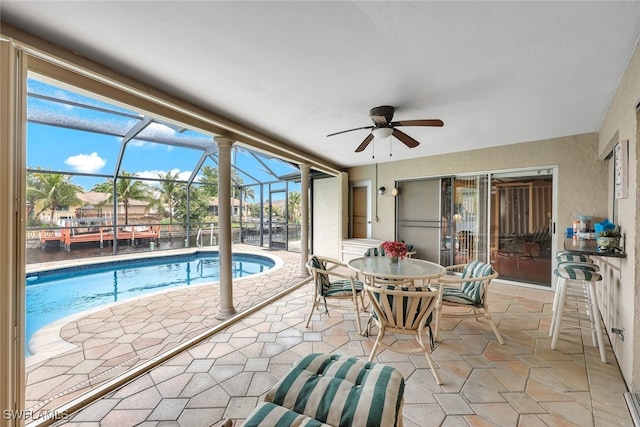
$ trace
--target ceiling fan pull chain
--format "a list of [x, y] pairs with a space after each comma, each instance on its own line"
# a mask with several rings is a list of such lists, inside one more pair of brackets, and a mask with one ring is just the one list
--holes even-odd
[[375, 140], [372, 145], [372, 159], [376, 158], [375, 157]]
[[390, 149], [389, 154], [390, 158], [392, 155], [392, 148], [391, 137], [389, 137], [389, 149]]

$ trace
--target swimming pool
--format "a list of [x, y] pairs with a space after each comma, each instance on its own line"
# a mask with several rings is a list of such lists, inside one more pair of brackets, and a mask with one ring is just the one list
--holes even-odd
[[[218, 251], [199, 251], [193, 254], [165, 256], [152, 258], [132, 259], [28, 273], [26, 277], [26, 350], [28, 355], [28, 343], [35, 332], [42, 327], [62, 318], [91, 309], [158, 291], [177, 287], [217, 282], [219, 278]], [[239, 253], [232, 256], [232, 268], [233, 278], [249, 276], [264, 272], [274, 267], [276, 263], [273, 259], [260, 255]]]

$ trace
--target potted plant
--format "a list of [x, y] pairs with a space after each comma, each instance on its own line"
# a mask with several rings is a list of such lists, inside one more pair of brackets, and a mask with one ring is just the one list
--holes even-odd
[[596, 243], [599, 250], [609, 251], [616, 250], [620, 248], [620, 244], [621, 234], [619, 228], [615, 228], [610, 230], [606, 230], [599, 232], [596, 238]]
[[381, 246], [384, 250], [386, 255], [391, 258], [391, 264], [398, 264], [399, 259], [404, 258], [407, 253], [407, 246], [404, 242], [392, 241], [385, 241]]

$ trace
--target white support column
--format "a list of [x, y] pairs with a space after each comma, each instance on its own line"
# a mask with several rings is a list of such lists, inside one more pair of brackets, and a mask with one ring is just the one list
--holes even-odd
[[309, 275], [309, 273], [306, 267], [306, 263], [309, 257], [309, 186], [309, 178], [310, 164], [300, 164], [301, 178], [301, 255], [300, 276], [305, 277]]
[[219, 160], [218, 169], [218, 202], [219, 236], [219, 257], [220, 279], [219, 285], [220, 293], [220, 298], [219, 307], [215, 318], [222, 319], [227, 319], [237, 312], [233, 304], [232, 248], [231, 229], [231, 148], [234, 141], [225, 137], [217, 136], [214, 139], [218, 146], [218, 156]]

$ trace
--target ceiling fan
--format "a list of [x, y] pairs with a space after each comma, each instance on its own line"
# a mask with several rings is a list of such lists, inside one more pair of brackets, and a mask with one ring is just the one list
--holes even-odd
[[436, 119], [422, 119], [414, 120], [392, 121], [395, 109], [393, 106], [379, 106], [371, 109], [369, 115], [374, 125], [345, 130], [327, 135], [327, 137], [362, 129], [369, 129], [372, 131], [356, 149], [355, 152], [362, 152], [374, 138], [386, 138], [392, 135], [398, 139], [408, 147], [413, 148], [419, 145], [418, 141], [396, 128], [402, 126], [431, 126], [440, 127], [444, 124], [442, 120]]

